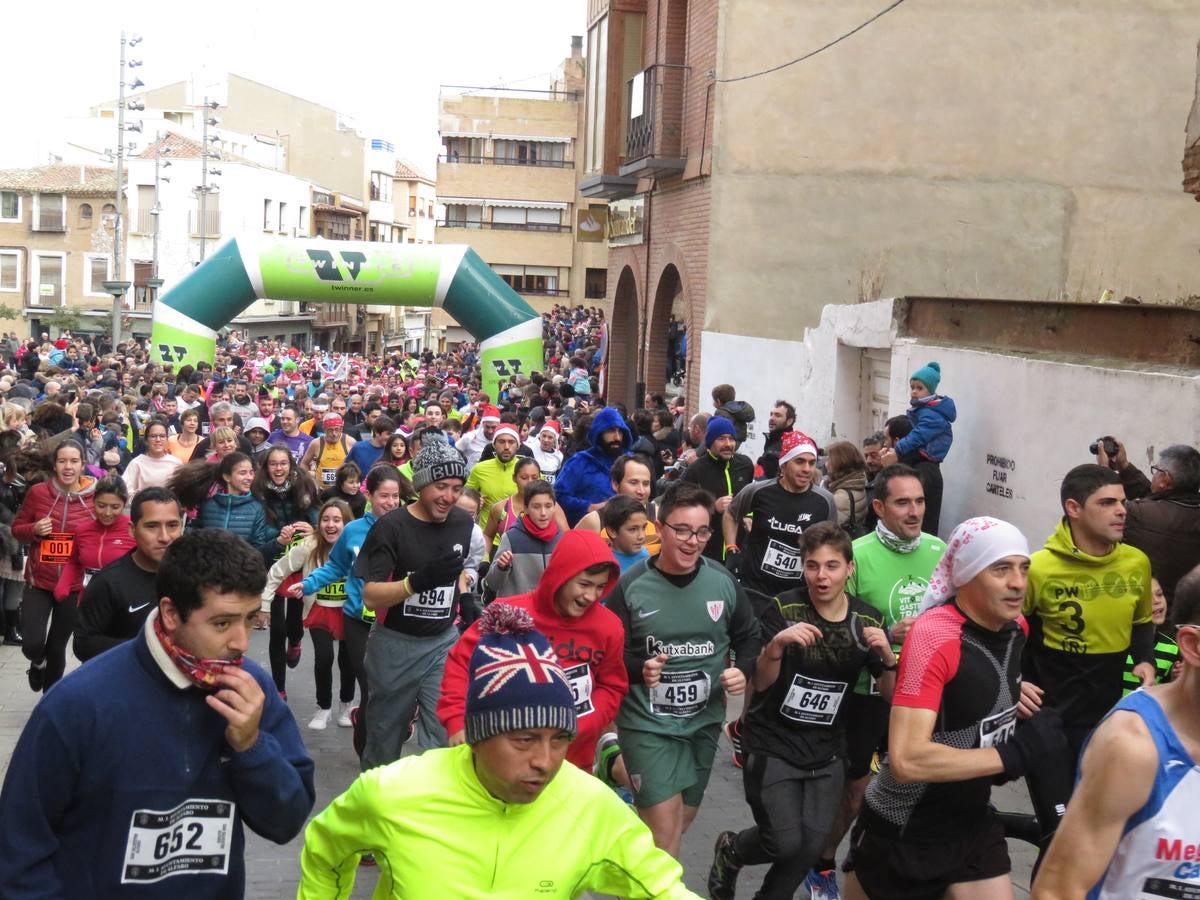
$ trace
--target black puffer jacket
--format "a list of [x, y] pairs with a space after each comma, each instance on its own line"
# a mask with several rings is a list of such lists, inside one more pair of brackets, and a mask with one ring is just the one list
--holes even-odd
[[1200, 562], [1200, 493], [1182, 490], [1171, 490], [1151, 494], [1149, 480], [1132, 464], [1120, 474], [1129, 500], [1127, 504], [1127, 518], [1123, 542], [1142, 550], [1150, 559], [1153, 574], [1162, 587], [1169, 604], [1173, 599], [1177, 582]]

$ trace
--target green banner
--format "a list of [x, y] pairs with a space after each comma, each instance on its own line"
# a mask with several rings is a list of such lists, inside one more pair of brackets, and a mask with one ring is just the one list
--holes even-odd
[[344, 248], [337, 247], [338, 242], [322, 242], [319, 246], [282, 243], [271, 246], [261, 253], [259, 260], [264, 296], [279, 299], [298, 299], [344, 303], [368, 303], [416, 305], [425, 307], [435, 305], [441, 259], [430, 245], [365, 244], [357, 241]]
[[151, 345], [151, 358], [158, 362], [172, 365], [176, 373], [183, 366], [189, 364], [194, 366], [201, 361], [212, 363], [215, 357], [215, 340], [207, 336], [195, 334], [177, 327], [170, 326], [157, 318], [152, 324]]
[[514, 376], [519, 374], [528, 376], [531, 372], [543, 370], [544, 364], [541, 338], [530, 338], [492, 347], [481, 347], [481, 359], [480, 363], [482, 388], [494, 401], [499, 397], [499, 384], [511, 382]]

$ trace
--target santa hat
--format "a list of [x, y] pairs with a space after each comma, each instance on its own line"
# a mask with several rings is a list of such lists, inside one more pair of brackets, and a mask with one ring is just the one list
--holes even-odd
[[500, 411], [495, 405], [484, 405], [481, 410], [481, 417], [480, 422], [483, 424], [496, 423], [500, 423]]
[[492, 439], [493, 445], [502, 435], [507, 435], [511, 437], [519, 443], [520, 439], [519, 433], [515, 426], [509, 423], [505, 423], [498, 426]]
[[781, 441], [781, 453], [779, 461], [780, 466], [805, 453], [812, 455], [815, 461], [818, 454], [816, 445], [814, 440], [802, 432], [796, 431], [784, 432]]
[[557, 436], [561, 434], [561, 427], [558, 421], [554, 420], [547, 420], [542, 426], [538, 433], [539, 435], [548, 431], [551, 432]]

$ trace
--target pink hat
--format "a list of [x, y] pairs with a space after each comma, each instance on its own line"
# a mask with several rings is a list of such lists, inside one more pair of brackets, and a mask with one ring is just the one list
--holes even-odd
[[811, 455], [815, 461], [818, 454], [816, 445], [814, 440], [802, 432], [796, 431], [792, 431], [783, 433], [781, 443], [781, 454], [779, 462], [781, 466], [798, 456], [806, 453]]

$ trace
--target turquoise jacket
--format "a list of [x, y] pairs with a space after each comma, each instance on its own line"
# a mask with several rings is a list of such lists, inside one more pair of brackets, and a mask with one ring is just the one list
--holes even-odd
[[201, 503], [192, 527], [224, 529], [243, 539], [261, 552], [268, 561], [275, 559], [277, 546], [276, 538], [278, 533], [268, 526], [263, 505], [255, 496], [249, 493], [240, 495], [225, 493], [216, 493]]

